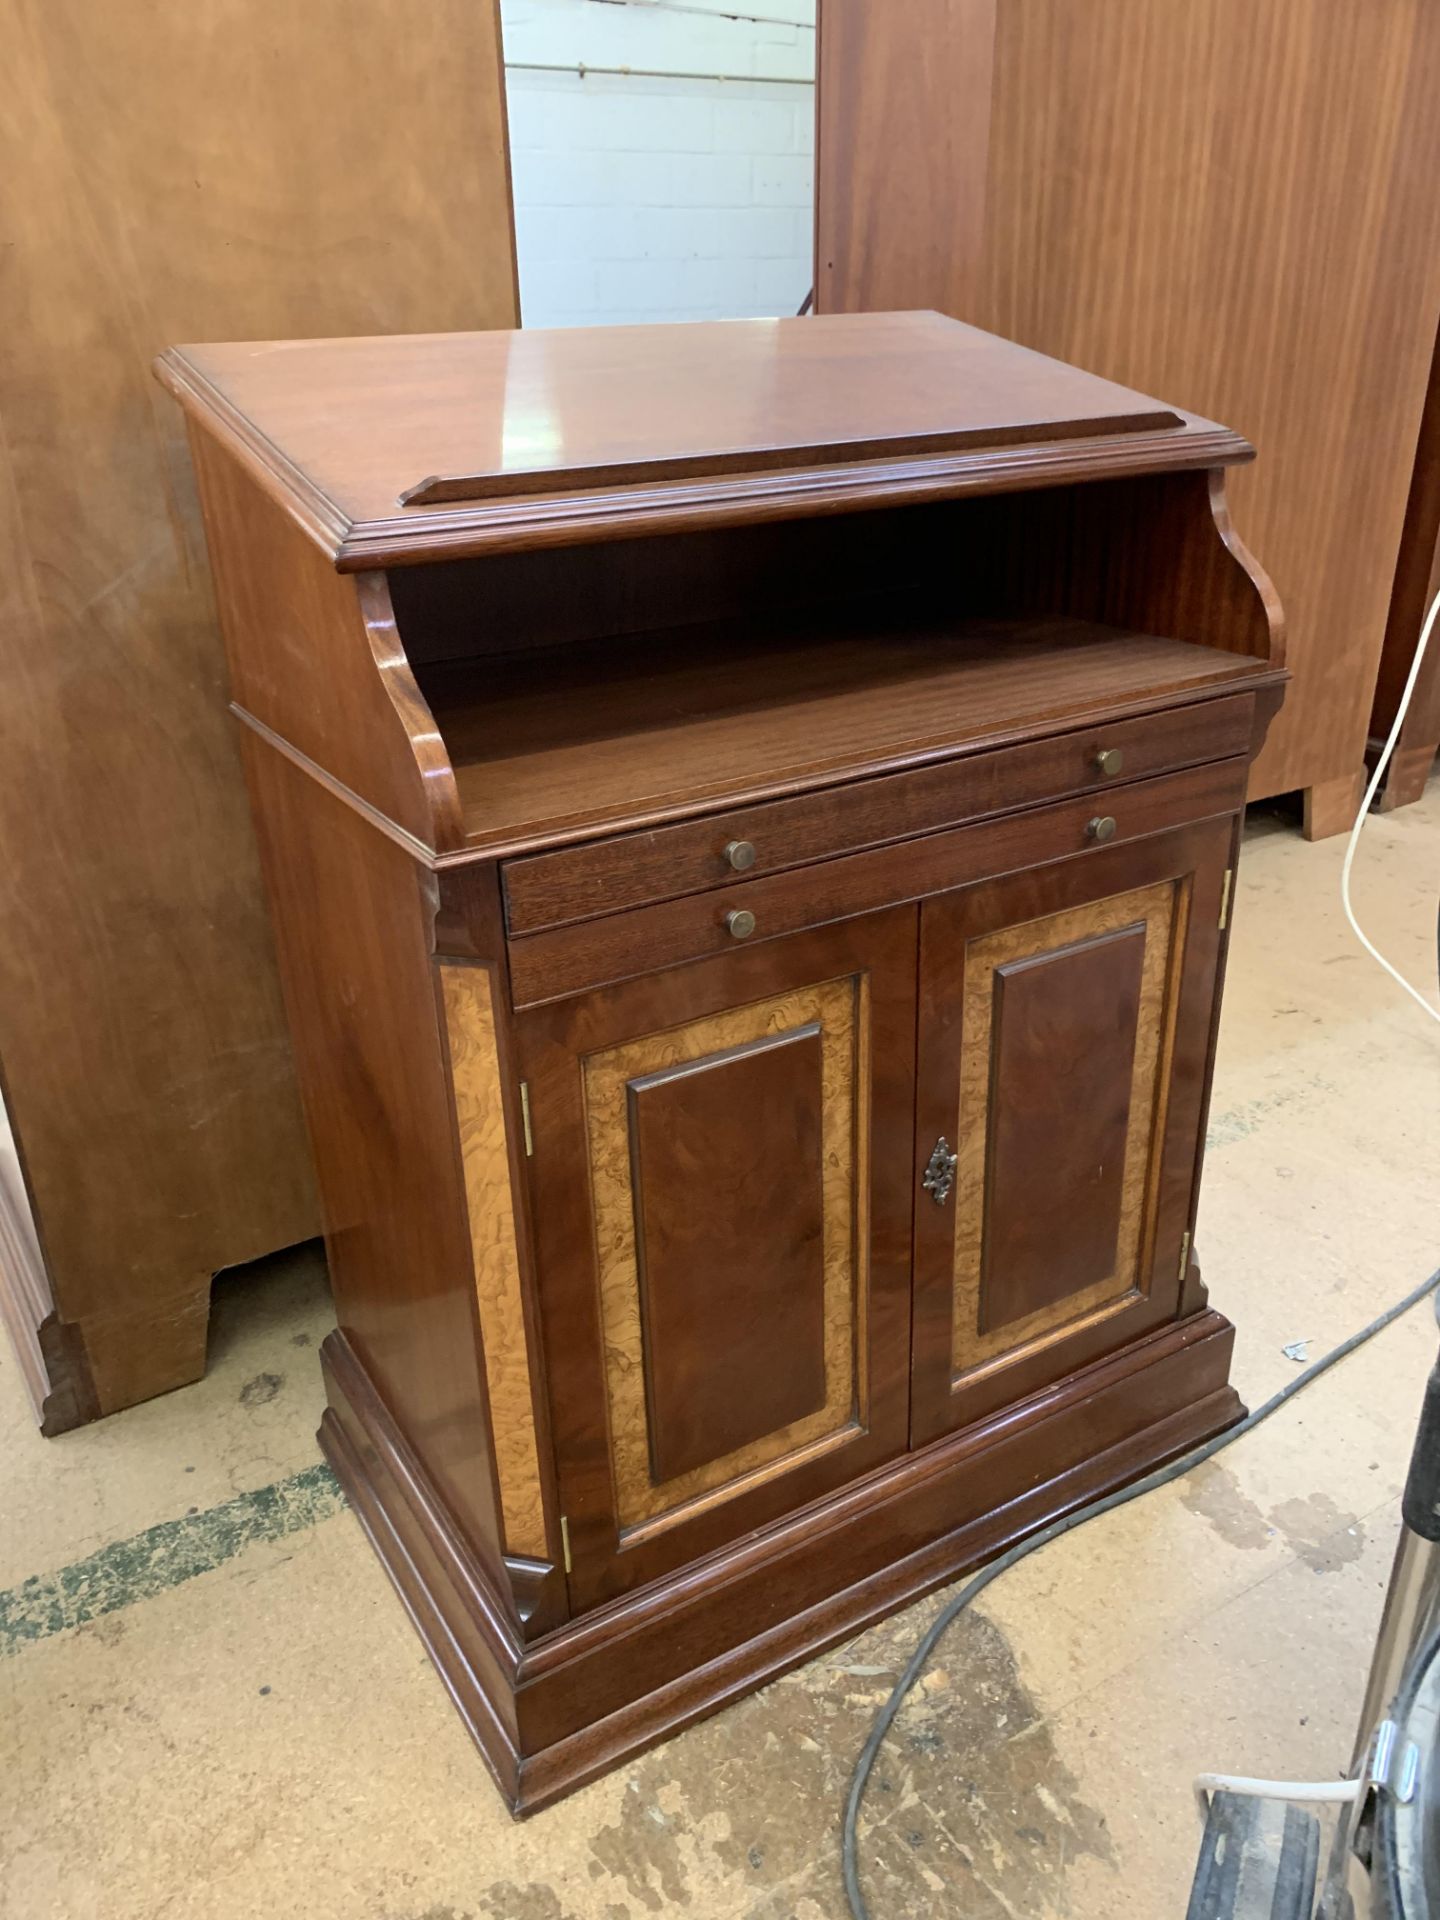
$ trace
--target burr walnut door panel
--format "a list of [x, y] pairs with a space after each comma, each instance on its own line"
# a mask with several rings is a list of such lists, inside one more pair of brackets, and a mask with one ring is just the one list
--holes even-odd
[[917, 1445], [1013, 1402], [1177, 1314], [1183, 1283], [1216, 1001], [1221, 910], [1235, 827], [1229, 817], [941, 895], [922, 906], [915, 1240], [915, 1315], [912, 1432]]
[[908, 907], [753, 946], [526, 1013], [518, 1023], [530, 1102], [539, 1279], [560, 1498], [570, 1547], [572, 1604], [583, 1608], [656, 1576], [844, 1484], [907, 1447], [917, 909]]

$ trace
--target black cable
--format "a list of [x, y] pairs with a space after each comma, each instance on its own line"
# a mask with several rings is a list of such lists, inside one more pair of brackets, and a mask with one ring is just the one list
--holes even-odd
[[944, 1633], [984, 1588], [1025, 1557], [1084, 1523], [1179, 1478], [1258, 1426], [1309, 1384], [1440, 1287], [1439, 1268], [1426, 1281], [1301, 1373], [1260, 1407], [1221, 1434], [1144, 1477], [1063, 1516], [1015, 1546], [973, 1576], [924, 1633], [898, 1682], [877, 1716], [859, 1756], [848, 1793], [842, 1831], [842, 1865], [847, 1898], [854, 1920], [872, 1920], [860, 1887], [856, 1853], [858, 1816], [869, 1777], [881, 1746], [902, 1705]]

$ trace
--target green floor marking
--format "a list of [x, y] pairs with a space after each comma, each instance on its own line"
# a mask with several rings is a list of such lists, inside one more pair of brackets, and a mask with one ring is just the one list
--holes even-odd
[[126, 1540], [115, 1542], [53, 1574], [34, 1576], [0, 1594], [0, 1655], [15, 1653], [28, 1644], [151, 1597], [217, 1567], [257, 1542], [276, 1540], [310, 1528], [339, 1511], [346, 1503], [330, 1468], [318, 1464], [269, 1486], [245, 1493], [205, 1511], [158, 1524]]

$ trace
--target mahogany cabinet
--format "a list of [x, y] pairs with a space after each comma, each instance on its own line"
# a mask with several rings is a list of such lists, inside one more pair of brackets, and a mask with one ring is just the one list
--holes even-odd
[[1237, 1418], [1227, 1322], [1207, 1305], [1191, 1237], [1245, 776], [1284, 686], [1278, 605], [1226, 519], [1223, 470], [1251, 452], [1233, 433], [936, 315], [172, 349], [159, 374], [186, 406], [326, 1222], [340, 1327], [326, 1344], [325, 1448], [510, 1805], [526, 1813], [1055, 1516]]

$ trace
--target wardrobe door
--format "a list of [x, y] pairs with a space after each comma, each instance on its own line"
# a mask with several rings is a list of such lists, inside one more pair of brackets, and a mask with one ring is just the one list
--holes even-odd
[[912, 1437], [920, 1445], [1036, 1391], [1180, 1312], [1213, 1036], [1223, 911], [1236, 822], [1229, 816], [936, 896], [921, 907]]

